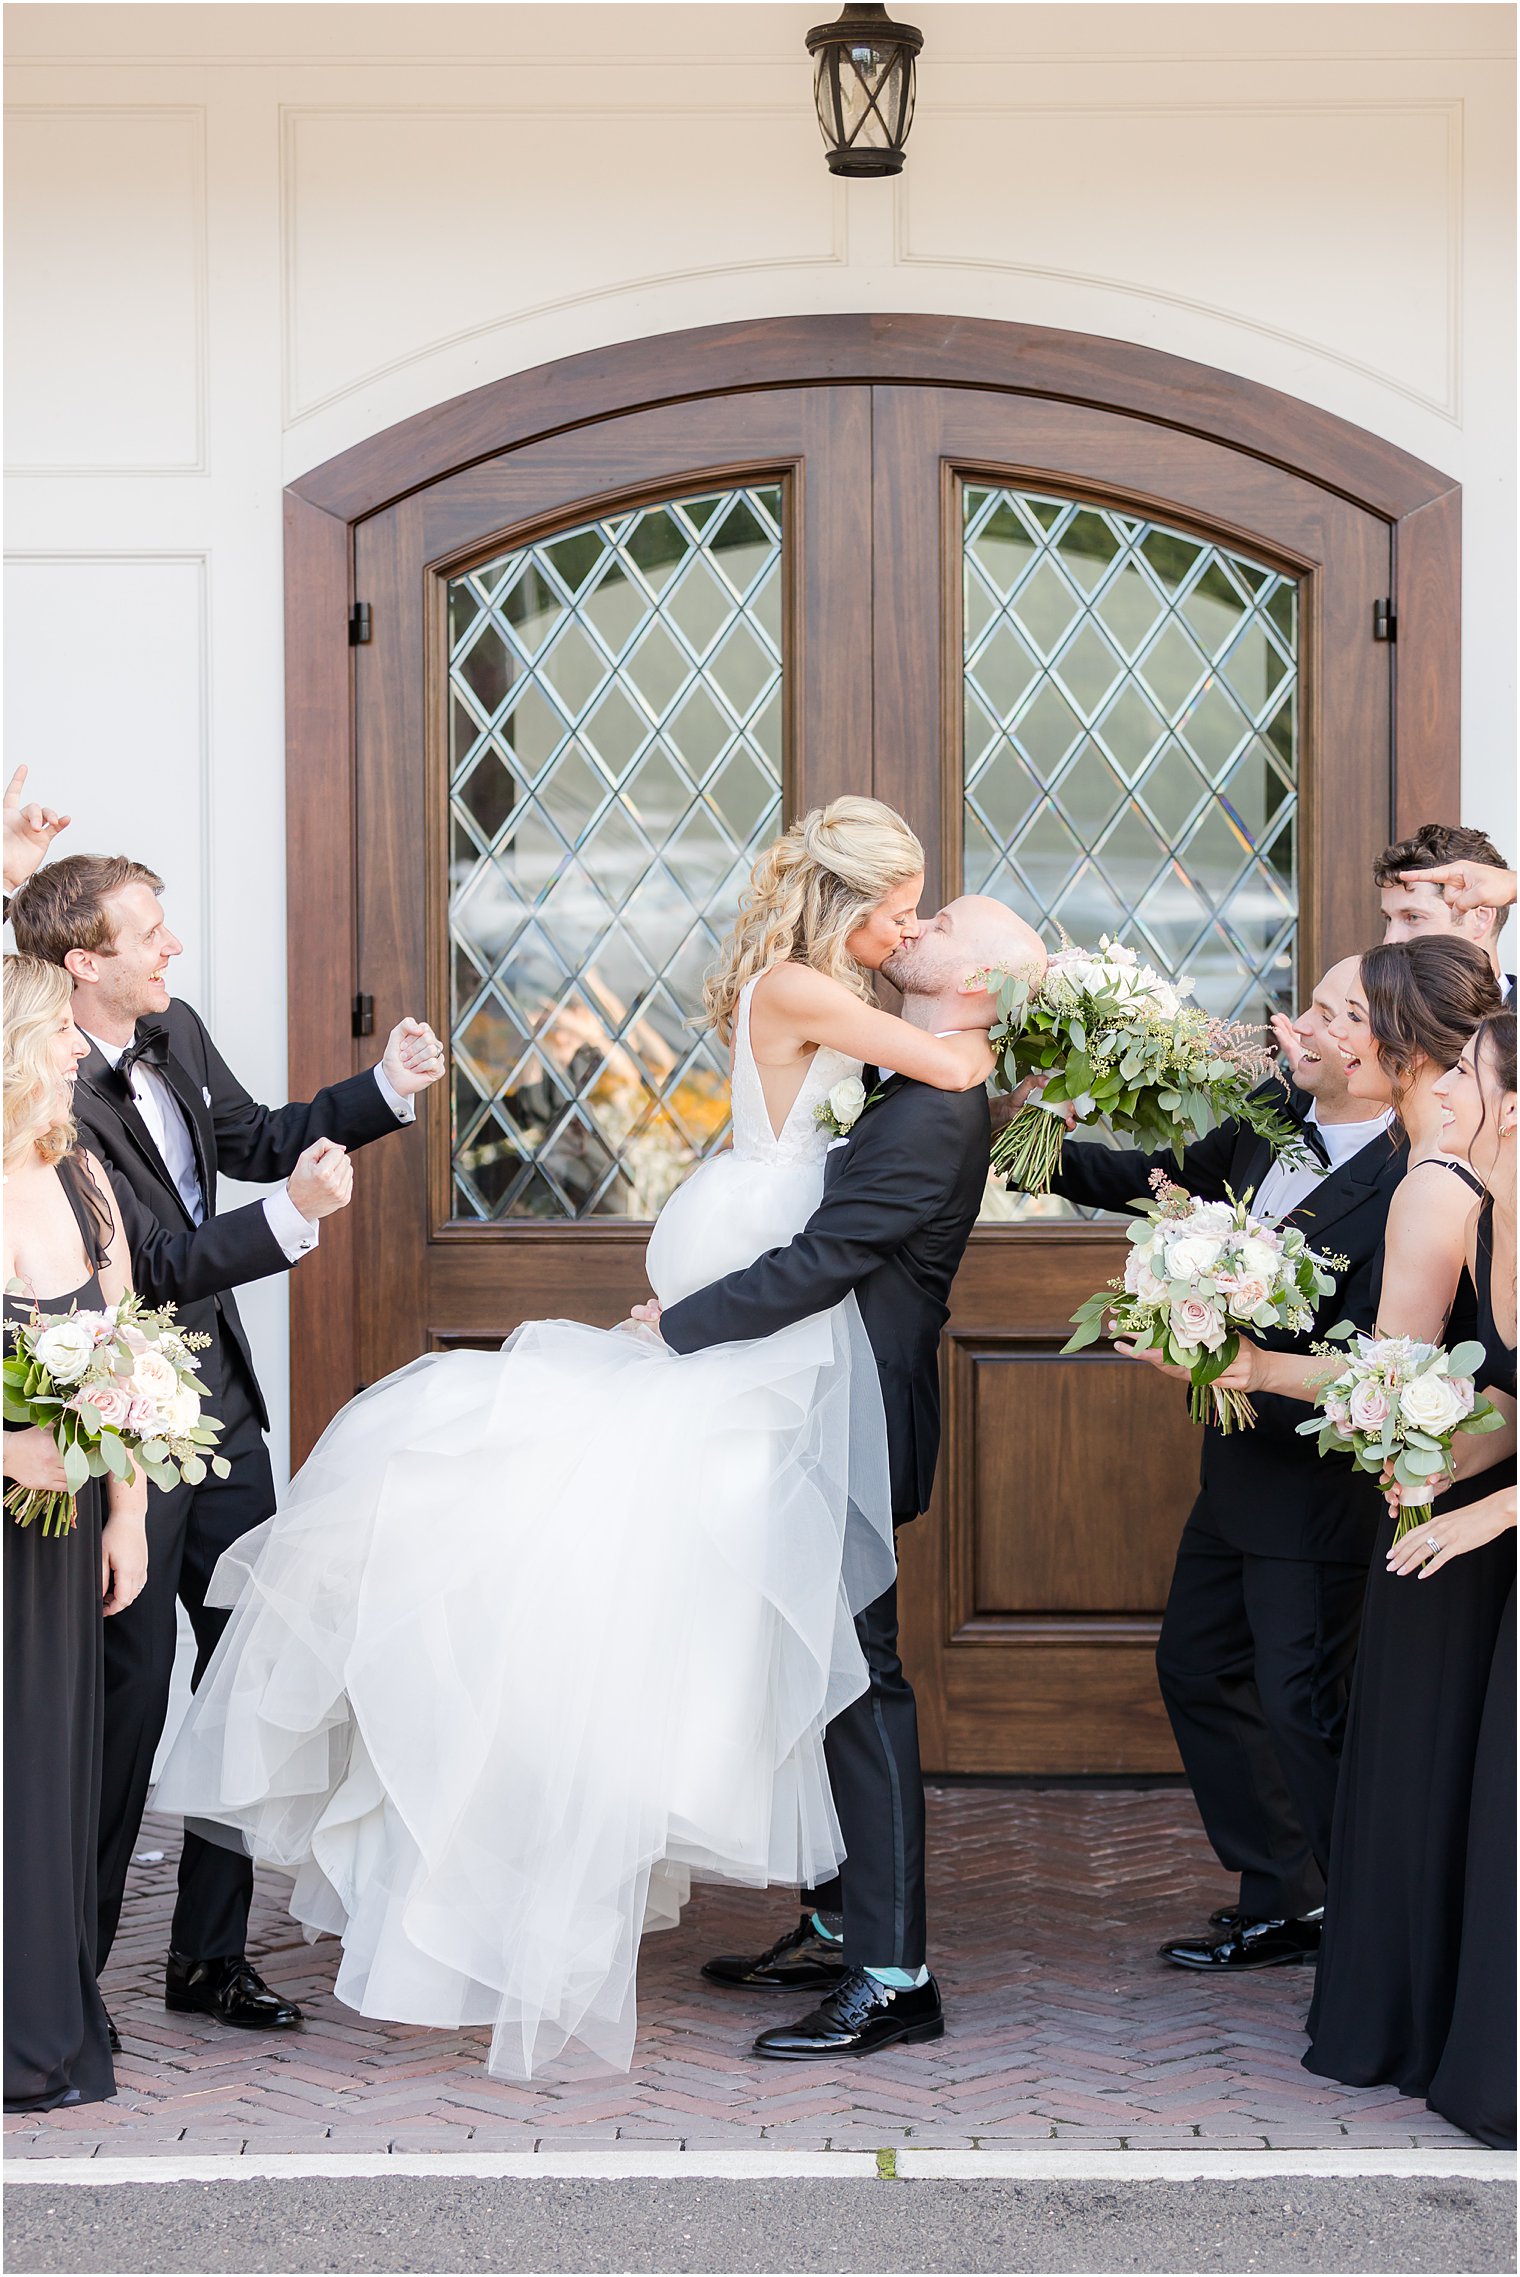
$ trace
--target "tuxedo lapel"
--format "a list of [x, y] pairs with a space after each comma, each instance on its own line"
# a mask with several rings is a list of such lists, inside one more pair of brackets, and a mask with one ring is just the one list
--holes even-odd
[[110, 1117], [188, 1221], [192, 1222], [167, 1167], [138, 1110], [127, 1081], [105, 1060], [93, 1042], [90, 1051], [80, 1064], [75, 1081], [92, 1095], [87, 1120], [100, 1116]]
[[1335, 1170], [1330, 1171], [1290, 1214], [1285, 1222], [1297, 1225], [1313, 1248], [1321, 1249], [1335, 1224], [1363, 1206], [1384, 1182], [1402, 1149], [1386, 1131], [1378, 1134], [1369, 1144]]

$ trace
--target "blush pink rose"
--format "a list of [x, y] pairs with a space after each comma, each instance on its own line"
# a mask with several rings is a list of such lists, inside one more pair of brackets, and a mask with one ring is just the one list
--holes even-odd
[[1206, 1300], [1188, 1298], [1174, 1306], [1171, 1318], [1174, 1333], [1180, 1341], [1190, 1346], [1213, 1350], [1223, 1342], [1226, 1333], [1225, 1322], [1217, 1306]]
[[1253, 1313], [1268, 1301], [1270, 1293], [1267, 1282], [1260, 1275], [1243, 1275], [1235, 1279], [1229, 1288], [1233, 1309], [1245, 1314]]
[[92, 1409], [103, 1427], [118, 1431], [127, 1425], [132, 1403], [125, 1391], [116, 1385], [97, 1385], [88, 1392], [76, 1395], [69, 1403], [76, 1411], [83, 1412], [87, 1406]]
[[1365, 1379], [1356, 1385], [1351, 1394], [1349, 1405], [1351, 1421], [1359, 1431], [1374, 1435], [1380, 1434], [1388, 1422], [1392, 1411], [1391, 1394], [1382, 1384], [1370, 1379]]

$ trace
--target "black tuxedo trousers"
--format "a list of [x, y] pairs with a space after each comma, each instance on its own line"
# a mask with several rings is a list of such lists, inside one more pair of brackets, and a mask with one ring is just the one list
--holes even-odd
[[[666, 1310], [661, 1332], [677, 1352], [764, 1336], [853, 1296], [858, 1303], [882, 1384], [894, 1518], [903, 1524], [928, 1506], [940, 1440], [939, 1340], [951, 1290], [985, 1187], [990, 1134], [986, 1093], [947, 1094], [894, 1076], [826, 1165], [823, 1199], [795, 1240]], [[870, 1686], [828, 1726], [824, 1749], [848, 1857], [836, 1882], [803, 1900], [844, 1916], [844, 1956], [849, 1965], [917, 1969], [925, 1960], [924, 1807], [915, 1701], [897, 1651], [896, 1584], [856, 1617]]]

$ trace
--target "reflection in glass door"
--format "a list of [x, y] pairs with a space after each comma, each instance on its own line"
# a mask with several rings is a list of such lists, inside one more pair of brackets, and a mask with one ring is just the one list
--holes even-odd
[[454, 1212], [465, 1219], [651, 1219], [682, 1175], [728, 1133], [727, 1054], [692, 1026], [704, 978], [759, 848], [779, 827], [782, 774], [782, 494], [777, 484], [693, 495], [597, 521], [502, 555], [449, 581], [450, 930]]
[[[1257, 1024], [1294, 1004], [1298, 918], [1298, 595], [1296, 581], [1239, 553], [1135, 516], [1066, 499], [968, 483], [964, 487], [964, 886], [1010, 899], [1052, 938], [1058, 925], [1080, 943], [1116, 934], [1171, 976], [1191, 975], [1199, 1000], [1215, 1013]], [[1068, 1205], [1012, 1198], [990, 1187], [988, 1216], [1071, 1216]]]

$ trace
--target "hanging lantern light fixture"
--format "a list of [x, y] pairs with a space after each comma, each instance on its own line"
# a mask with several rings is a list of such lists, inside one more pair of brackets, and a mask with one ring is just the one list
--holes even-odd
[[805, 44], [815, 59], [815, 101], [829, 168], [834, 174], [862, 177], [892, 175], [901, 171], [915, 100], [915, 59], [923, 43], [919, 29], [890, 20], [885, 6], [850, 0], [837, 20], [808, 31]]

